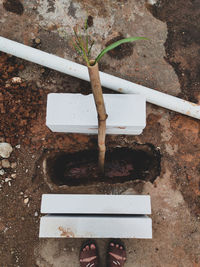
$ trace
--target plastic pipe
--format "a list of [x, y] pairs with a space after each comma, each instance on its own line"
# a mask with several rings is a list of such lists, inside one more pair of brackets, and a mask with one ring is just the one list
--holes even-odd
[[[195, 104], [185, 100], [154, 90], [131, 82], [108, 74], [100, 72], [100, 77], [102, 86], [106, 87], [121, 93], [134, 94], [140, 94], [145, 96], [148, 102], [189, 116], [200, 119], [200, 105]], [[89, 76], [88, 71], [86, 66], [82, 65], [42, 51], [19, 43], [5, 38], [0, 36], [0, 51], [1, 51], [41, 65], [67, 74], [84, 80], [89, 81]]]

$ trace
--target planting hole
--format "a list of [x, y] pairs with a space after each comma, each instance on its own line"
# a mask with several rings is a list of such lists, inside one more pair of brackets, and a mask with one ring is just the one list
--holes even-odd
[[104, 182], [109, 184], [122, 183], [134, 180], [143, 180], [153, 182], [160, 173], [160, 161], [161, 157], [159, 151], [155, 149], [152, 145], [148, 144], [144, 145], [143, 144], [141, 149], [120, 148], [115, 148], [111, 149], [106, 152], [105, 171], [104, 177], [98, 175], [97, 163], [98, 161], [98, 151], [92, 150], [88, 150], [74, 153], [58, 152], [53, 152], [49, 153], [45, 160], [46, 160], [46, 173], [50, 181], [59, 186], [64, 185], [72, 186], [87, 185]]

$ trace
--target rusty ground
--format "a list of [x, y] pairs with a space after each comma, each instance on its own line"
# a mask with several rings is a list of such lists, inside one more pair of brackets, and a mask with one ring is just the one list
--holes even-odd
[[[45, 153], [56, 150], [74, 152], [90, 148], [95, 149], [97, 137], [77, 134], [54, 134], [45, 125], [47, 94], [51, 92], [65, 92], [90, 93], [90, 87], [88, 83], [11, 56], [0, 53], [0, 142], [7, 141], [14, 149], [8, 161], [17, 163], [16, 170], [6, 169], [0, 180], [0, 267], [79, 267], [78, 256], [82, 239], [49, 239], [39, 240], [38, 236], [41, 194], [46, 193], [94, 193], [117, 194], [151, 194], [152, 203], [153, 240], [124, 240], [127, 250], [128, 259], [125, 266], [160, 267], [200, 267], [200, 251], [199, 247], [200, 233], [200, 126], [199, 121], [149, 104], [147, 108], [147, 126], [141, 136], [107, 136], [107, 144], [112, 147], [121, 146], [131, 147], [140, 144], [149, 144], [156, 148], [161, 154], [160, 174], [153, 183], [143, 181], [120, 183], [109, 185], [103, 183], [96, 185], [60, 188], [45, 181], [42, 166], [42, 159]], [[73, 26], [83, 21], [87, 13], [90, 15], [89, 31], [96, 41], [93, 52], [95, 56], [105, 45], [119, 37], [136, 36], [145, 36], [150, 39], [147, 41], [124, 46], [105, 56], [100, 63], [101, 70], [160, 91], [168, 93], [196, 103], [200, 100], [200, 64], [198, 59], [200, 52], [200, 0], [166, 0], [150, 1], [154, 6], [142, 0], [121, 0], [107, 1], [78, 0], [70, 1], [38, 0], [22, 1], [0, 0], [0, 35], [77, 62], [82, 63], [73, 50], [70, 44]], [[108, 240], [97, 240], [100, 250], [101, 266], [105, 266], [105, 249]], [[20, 83], [12, 83], [12, 77], [21, 77]], [[16, 176], [10, 177], [15, 170]], [[10, 178], [10, 183], [6, 182], [6, 178]], [[106, 93], [111, 92], [105, 88]]]

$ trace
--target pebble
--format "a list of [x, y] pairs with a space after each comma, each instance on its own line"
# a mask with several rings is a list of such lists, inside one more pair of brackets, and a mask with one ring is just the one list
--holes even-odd
[[35, 42], [36, 44], [40, 44], [41, 42], [42, 41], [38, 38], [35, 38]]
[[28, 169], [26, 169], [25, 172], [28, 173]]
[[22, 82], [22, 79], [19, 77], [13, 77], [11, 80], [12, 83], [14, 84], [18, 84]]
[[21, 195], [25, 194], [21, 191], [20, 194]]
[[8, 185], [11, 186], [11, 182], [9, 180]]
[[10, 175], [12, 176], [11, 177], [14, 179], [16, 178], [16, 174], [14, 173]]
[[17, 149], [20, 149], [21, 145], [20, 147], [20, 144], [19, 144], [15, 146]]
[[24, 204], [28, 204], [29, 200], [29, 198], [25, 198], [24, 200]]
[[8, 159], [3, 159], [2, 162], [2, 167], [5, 168], [10, 168], [10, 161], [9, 163]]
[[6, 172], [2, 169], [0, 169], [0, 175], [4, 175], [5, 173]]
[[8, 182], [12, 180], [9, 178], [5, 178], [5, 182]]
[[0, 156], [3, 158], [9, 158], [11, 153], [12, 153], [13, 150], [11, 145], [8, 143], [3, 142], [1, 143], [0, 144]]
[[11, 163], [11, 168], [13, 169], [17, 167], [17, 163], [16, 162], [12, 162], [14, 163]]
[[36, 211], [34, 214], [35, 218], [36, 217], [38, 216], [38, 212]]

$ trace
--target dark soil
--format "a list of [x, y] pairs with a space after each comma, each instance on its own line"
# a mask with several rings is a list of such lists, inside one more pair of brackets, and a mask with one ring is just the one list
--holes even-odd
[[167, 23], [168, 31], [168, 36], [165, 44], [166, 54], [166, 61], [171, 64], [179, 78], [180, 83], [182, 92], [181, 96], [188, 100], [192, 101], [196, 103], [198, 101], [197, 97], [200, 91], [200, 63], [198, 59], [200, 55], [200, 1], [198, 0], [183, 1], [159, 0], [150, 10], [155, 17]]
[[3, 6], [7, 11], [20, 15], [22, 15], [24, 11], [24, 8], [22, 4], [19, 0], [6, 0], [3, 2]]
[[54, 184], [59, 185], [77, 186], [103, 182], [111, 184], [117, 183], [121, 183], [133, 180], [143, 180], [153, 182], [160, 173], [160, 161], [161, 157], [160, 152], [151, 145], [145, 145], [148, 147], [147, 151], [143, 150], [133, 150], [129, 148], [115, 148], [106, 152], [105, 171], [105, 175], [103, 176], [98, 174], [98, 152], [94, 150], [84, 151], [71, 154], [69, 153], [54, 153], [47, 157], [47, 174]]
[[[127, 57], [132, 55], [133, 54], [133, 50], [134, 44], [132, 43], [125, 43], [108, 52], [109, 56], [118, 60], [120, 60]], [[108, 46], [113, 43], [117, 41], [126, 38], [120, 33], [119, 35], [114, 38], [110, 40], [106, 44], [106, 46]]]

